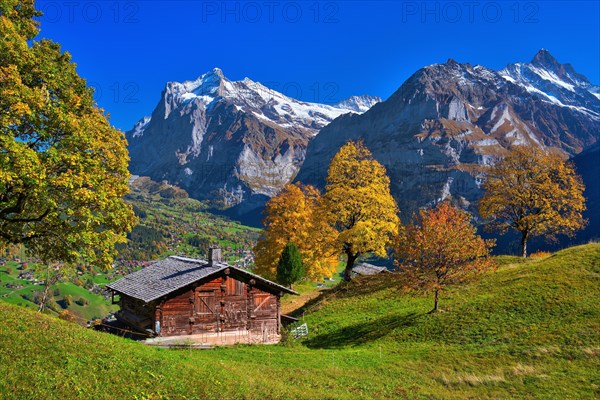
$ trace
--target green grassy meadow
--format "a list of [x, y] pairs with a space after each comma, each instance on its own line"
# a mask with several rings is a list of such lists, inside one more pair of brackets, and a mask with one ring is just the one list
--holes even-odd
[[0, 397], [8, 399], [36, 398], [165, 399], [460, 399], [597, 399], [600, 393], [600, 243], [567, 249], [544, 259], [499, 258], [497, 270], [485, 273], [478, 281], [448, 288], [441, 295], [439, 313], [427, 314], [432, 305], [431, 294], [404, 291], [401, 275], [391, 274], [359, 278], [349, 284], [343, 283], [323, 292], [296, 312], [309, 325], [309, 336], [299, 343], [289, 339], [277, 346], [239, 346], [209, 350], [172, 350], [152, 348], [133, 341], [85, 329], [70, 323], [0, 302]]

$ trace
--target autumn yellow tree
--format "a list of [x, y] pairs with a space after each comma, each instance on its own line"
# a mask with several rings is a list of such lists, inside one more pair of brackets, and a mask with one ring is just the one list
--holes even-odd
[[40, 15], [35, 9], [33, 0], [3, 0], [0, 4], [0, 124], [0, 246], [12, 243], [24, 243], [31, 254], [45, 261], [85, 262], [107, 268], [113, 260], [115, 243], [124, 242], [126, 233], [132, 229], [135, 219], [132, 209], [121, 198], [128, 190], [128, 156], [124, 135], [110, 126], [106, 116], [93, 100], [93, 92], [79, 76], [69, 54], [62, 52], [59, 45], [48, 40], [35, 41], [39, 28], [34, 18]]
[[584, 186], [581, 179], [576, 173], [572, 165], [557, 154], [547, 153], [538, 148], [521, 146], [517, 146], [511, 152], [488, 171], [483, 186], [485, 192], [480, 202], [479, 209], [481, 216], [489, 221], [489, 227], [497, 229], [503, 234], [512, 228], [521, 234], [520, 250], [523, 257], [527, 257], [527, 241], [533, 236], [553, 236], [557, 234], [571, 234], [586, 225], [581, 213], [586, 209], [583, 194]]
[[415, 221], [402, 230], [398, 238], [396, 248], [397, 264], [411, 286], [434, 291], [434, 306], [431, 312], [438, 311], [439, 294], [446, 285], [463, 281], [482, 270], [493, 266], [493, 262], [489, 255], [490, 250], [493, 245], [493, 241], [486, 241], [476, 234], [476, 228], [470, 223], [471, 216], [466, 212], [454, 207], [448, 201], [438, 204], [436, 208], [420, 211]]
[[284, 248], [288, 243], [292, 242], [296, 244], [300, 252], [306, 272], [307, 277], [316, 280], [331, 276], [338, 264], [338, 260], [332, 246], [333, 231], [317, 213], [320, 196], [319, 192], [315, 187], [298, 184], [287, 184], [279, 194], [268, 201], [265, 210], [266, 216], [263, 222], [265, 228], [254, 249], [256, 267], [255, 271], [259, 274], [272, 279], [276, 277], [277, 266]]
[[398, 231], [399, 222], [397, 205], [390, 192], [390, 181], [383, 166], [375, 160], [367, 147], [361, 142], [348, 141], [338, 152], [331, 161], [326, 180], [326, 190], [321, 203], [323, 216], [336, 231], [335, 245], [338, 252], [346, 256], [345, 279], [350, 280], [352, 276], [352, 269], [357, 258], [362, 254], [369, 253], [384, 257]]

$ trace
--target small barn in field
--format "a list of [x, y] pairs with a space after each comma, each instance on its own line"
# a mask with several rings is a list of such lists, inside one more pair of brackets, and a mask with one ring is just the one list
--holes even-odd
[[280, 298], [284, 293], [298, 294], [292, 290], [244, 270], [229, 265], [221, 261], [220, 249], [209, 249], [209, 260], [192, 259], [174, 256], [169, 257], [107, 285], [114, 295], [118, 295], [120, 308], [116, 315], [117, 319], [138, 330], [162, 337], [172, 337], [194, 335], [194, 341], [210, 344], [254, 343], [275, 343], [279, 341], [281, 327]]

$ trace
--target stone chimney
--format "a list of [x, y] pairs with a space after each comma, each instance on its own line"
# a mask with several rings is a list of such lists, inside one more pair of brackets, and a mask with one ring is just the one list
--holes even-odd
[[222, 261], [221, 251], [220, 247], [216, 246], [211, 246], [208, 250], [208, 264], [211, 266], [216, 263], [221, 263]]

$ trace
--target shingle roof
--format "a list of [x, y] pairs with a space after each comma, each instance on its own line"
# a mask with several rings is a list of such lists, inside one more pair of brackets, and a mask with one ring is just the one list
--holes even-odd
[[388, 268], [383, 267], [379, 267], [368, 263], [362, 263], [353, 267], [352, 271], [357, 274], [362, 275], [374, 275], [383, 272], [389, 272]]
[[158, 261], [149, 266], [125, 276], [121, 279], [106, 286], [114, 291], [147, 302], [153, 301], [170, 293], [228, 268], [256, 279], [267, 285], [280, 291], [297, 294], [289, 289], [256, 275], [224, 263], [216, 263], [210, 266], [206, 260], [193, 259], [175, 256], [171, 256], [163, 260]]

